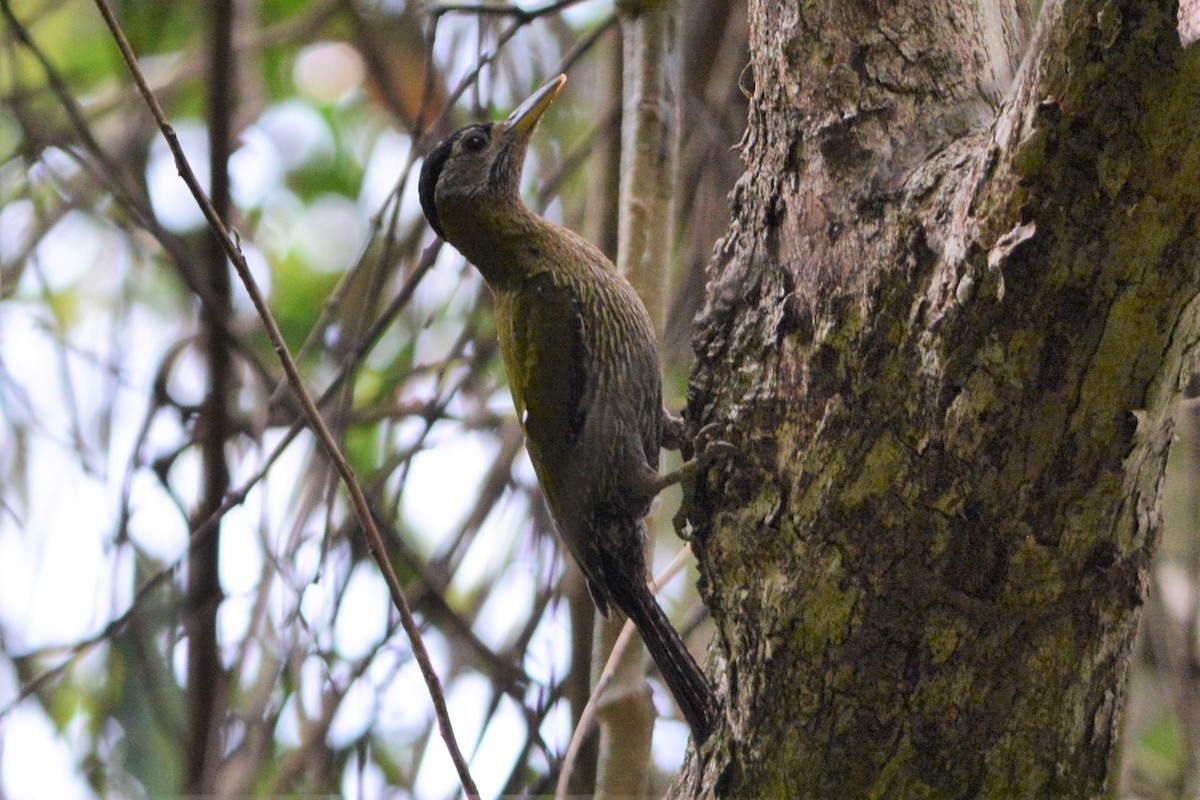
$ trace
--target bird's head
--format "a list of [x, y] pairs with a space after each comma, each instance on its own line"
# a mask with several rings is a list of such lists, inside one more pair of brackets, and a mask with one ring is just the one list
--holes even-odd
[[424, 214], [436, 233], [454, 244], [453, 232], [447, 237], [446, 223], [458, 221], [463, 216], [474, 217], [492, 207], [519, 200], [519, 183], [529, 140], [540, 119], [566, 81], [566, 75], [559, 75], [530, 96], [503, 121], [468, 125], [454, 132], [436, 146], [425, 159], [419, 179], [419, 195]]

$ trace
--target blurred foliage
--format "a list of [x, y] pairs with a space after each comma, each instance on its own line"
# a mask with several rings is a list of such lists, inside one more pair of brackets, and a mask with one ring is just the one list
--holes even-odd
[[1177, 439], [1170, 454], [1163, 499], [1164, 535], [1150, 575], [1150, 591], [1139, 632], [1126, 709], [1126, 724], [1122, 782], [1126, 796], [1152, 798], [1193, 798], [1200, 795], [1200, 642], [1200, 487], [1200, 417], [1193, 391], [1177, 412]]
[[[613, 206], [596, 152], [616, 140], [621, 92], [610, 84], [620, 49], [611, 2], [580, 0], [525, 14], [483, 13], [387, 0], [240, 0], [236, 5], [232, 176], [235, 211], [229, 221], [298, 363], [366, 491], [447, 693], [456, 732], [484, 794], [543, 791], [552, 785], [590, 677], [572, 669], [571, 650], [591, 647], [588, 631], [571, 631], [569, 608], [592, 608], [578, 581], [560, 583], [562, 564], [515, 428], [485, 289], [455, 251], [436, 245], [415, 201], [420, 155], [449, 130], [473, 118], [499, 116], [549, 76], [567, 70], [571, 82], [535, 139], [526, 176], [531, 203], [572, 224], [589, 224]], [[202, 485], [199, 404], [208, 381], [195, 288], [204, 258], [202, 221], [92, 0], [0, 0], [0, 564], [0, 793], [9, 798], [71, 794], [132, 797], [181, 792], [188, 745], [184, 565]], [[224, 446], [238, 503], [221, 518], [219, 645], [225, 674], [218, 786], [234, 794], [329, 793], [445, 797], [456, 788], [415, 663], [338, 482], [309, 435], [286, 436], [298, 415], [262, 326], [236, 285], [228, 328], [235, 357], [234, 432]], [[715, 35], [734, 43], [685, 89], [686, 198], [678, 213], [681, 340], [699, 299], [706, 255], [724, 226], [746, 105], [735, 84], [744, 60], [745, 10], [697, 3], [700, 31], [684, 47], [713, 49]], [[109, 1], [202, 182], [208, 174], [210, 2]], [[674, 770], [686, 733], [681, 721], [661, 721], [665, 772]], [[685, 621], [698, 615], [688, 581], [677, 581], [668, 600]], [[674, 365], [676, 400], [684, 370]]]

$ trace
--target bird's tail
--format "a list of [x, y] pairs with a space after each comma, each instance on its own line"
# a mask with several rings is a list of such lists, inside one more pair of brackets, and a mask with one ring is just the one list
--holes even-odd
[[715, 721], [717, 706], [714, 693], [706, 677], [648, 588], [643, 583], [636, 587], [629, 587], [628, 602], [620, 604], [628, 607], [622, 609], [634, 622], [661, 674], [690, 726], [697, 745], [703, 743], [712, 731]]

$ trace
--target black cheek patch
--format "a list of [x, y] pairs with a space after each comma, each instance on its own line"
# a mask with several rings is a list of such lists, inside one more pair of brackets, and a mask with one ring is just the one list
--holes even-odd
[[422, 167], [418, 184], [420, 203], [425, 217], [437, 235], [444, 238], [444, 233], [439, 221], [435, 201], [435, 192], [438, 180], [449, 157], [455, 143], [462, 133], [461, 129], [453, 133], [437, 145], [427, 156]]
[[454, 132], [436, 146], [427, 156], [422, 167], [418, 184], [419, 198], [425, 217], [435, 232], [444, 239], [445, 235], [438, 216], [435, 196], [437, 184], [456, 142], [468, 131], [479, 130], [490, 136], [493, 128], [493, 122], [466, 126]]

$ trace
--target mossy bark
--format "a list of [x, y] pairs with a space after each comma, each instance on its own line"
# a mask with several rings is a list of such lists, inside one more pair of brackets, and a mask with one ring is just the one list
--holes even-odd
[[694, 428], [716, 423], [742, 456], [710, 471], [696, 498], [696, 542], [704, 595], [719, 629], [710, 664], [725, 702], [721, 729], [687, 764], [675, 792], [681, 796], [848, 798], [1102, 797], [1111, 770], [1129, 653], [1160, 521], [1158, 506], [1174, 404], [1195, 365], [1200, 321], [1200, 49], [1179, 46], [1173, 2], [1067, 0], [1046, 5], [1034, 26], [1019, 4], [903, 1], [885, 5], [757, 0], [751, 4], [753, 84], [744, 176], [734, 193], [734, 221], [713, 262], [687, 413]]

